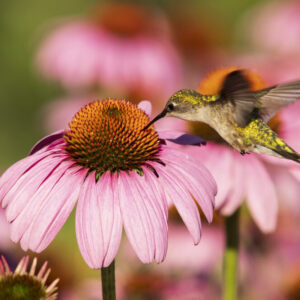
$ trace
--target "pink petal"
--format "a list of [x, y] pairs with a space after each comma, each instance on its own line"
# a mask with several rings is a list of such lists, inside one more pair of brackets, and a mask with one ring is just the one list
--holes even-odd
[[31, 155], [35, 153], [46, 146], [47, 146], [52, 143], [63, 137], [65, 131], [61, 130], [59, 131], [58, 131], [45, 137], [36, 143], [32, 148], [29, 154]]
[[247, 159], [247, 163], [245, 163], [245, 170], [247, 175], [246, 182], [247, 200], [248, 206], [256, 223], [263, 232], [269, 232], [273, 231], [276, 225], [278, 207], [277, 196], [275, 192], [274, 185], [270, 177], [262, 163], [254, 156]]
[[100, 268], [109, 266], [113, 260], [119, 248], [122, 232], [122, 222], [116, 189], [116, 179], [108, 172], [103, 174], [96, 184], [95, 175], [93, 171], [86, 179], [81, 190], [76, 213], [76, 233], [79, 246], [81, 253], [88, 265], [92, 268]]
[[193, 239], [195, 244], [199, 243], [201, 235], [201, 224], [199, 212], [194, 200], [183, 184], [179, 177], [169, 173], [164, 166], [156, 165], [155, 164], [155, 168], [159, 175], [159, 180], [160, 179], [164, 189], [167, 197], [169, 201], [173, 203], [177, 209], [183, 221], [187, 227]]
[[9, 222], [12, 222], [20, 213], [26, 206], [30, 202], [31, 198], [35, 193], [43, 182], [63, 160], [62, 158], [57, 158], [50, 156], [41, 161], [36, 165], [28, 172], [21, 176], [17, 182], [10, 190], [6, 195], [3, 200], [3, 207], [8, 206], [6, 210], [6, 215]]
[[149, 117], [151, 116], [152, 108], [151, 102], [147, 101], [148, 100], [144, 100], [142, 101], [138, 104], [138, 108], [144, 111]]
[[[165, 255], [167, 241], [166, 238], [166, 221], [162, 214], [161, 208], [152, 198], [154, 195], [147, 193], [147, 184], [144, 177], [136, 174], [134, 170], [128, 174], [121, 172], [118, 179], [120, 207], [126, 233], [131, 244], [141, 261], [145, 263], [149, 263], [155, 259], [162, 260]], [[157, 199], [157, 201], [164, 201], [161, 199]]]
[[207, 146], [202, 149], [193, 148], [189, 149], [189, 153], [193, 154], [201, 160], [212, 174], [217, 183], [218, 190], [215, 201], [217, 210], [218, 209], [223, 206], [229, 194], [232, 189], [232, 165], [234, 162], [233, 156], [231, 150], [226, 147], [222, 146], [215, 145], [211, 143], [208, 143]]
[[137, 190], [140, 194], [140, 199], [145, 199], [144, 203], [146, 208], [150, 215], [153, 227], [155, 242], [155, 261], [159, 263], [163, 261], [166, 255], [167, 249], [168, 230], [167, 219], [168, 213], [167, 206], [167, 202], [165, 196], [161, 187], [160, 186], [156, 176], [148, 169], [144, 168], [144, 176], [141, 176], [134, 172], [131, 174], [136, 182]]
[[[226, 185], [226, 184], [230, 187], [230, 191], [226, 198], [224, 199], [225, 201], [220, 210], [221, 213], [226, 216], [230, 215], [240, 206], [243, 201], [245, 197], [245, 189], [247, 173], [245, 171], [244, 167], [245, 161], [249, 158], [243, 157], [238, 157], [239, 154], [232, 153], [232, 163], [230, 169], [231, 172], [223, 175], [223, 180], [221, 180], [222, 185]], [[234, 150], [230, 150], [231, 152]]]
[[213, 216], [214, 198], [217, 191], [217, 187], [215, 182], [212, 176], [202, 164], [194, 159], [192, 162], [186, 159], [184, 163], [179, 162], [183, 159], [183, 155], [179, 151], [171, 150], [165, 151], [169, 155], [163, 155], [162, 159], [167, 162], [166, 167], [166, 171], [176, 178], [192, 195], [198, 203], [202, 209], [208, 221], [211, 222]]
[[[278, 194], [278, 198], [285, 200], [281, 204], [283, 209], [288, 209], [288, 213], [299, 214], [300, 210], [299, 202], [300, 188], [299, 179], [300, 171], [299, 167], [292, 169], [287, 169], [289, 168], [284, 169], [279, 166], [271, 165], [268, 168], [269, 173], [271, 176]], [[298, 176], [296, 175], [295, 170], [298, 172]]]
[[[45, 152], [42, 151], [33, 155], [27, 157], [19, 161], [12, 166], [1, 176], [0, 183], [0, 202], [3, 202], [2, 201], [5, 196], [12, 188], [23, 174], [42, 161], [46, 158], [51, 156], [56, 150], [57, 149], [53, 149]], [[2, 203], [3, 208], [4, 207], [8, 204], [5, 202], [6, 203]]]
[[[80, 167], [74, 167], [68, 170], [56, 184], [47, 198], [45, 199], [37, 217], [31, 225], [31, 230], [29, 229], [24, 235], [21, 240], [21, 245], [24, 245], [30, 249], [37, 252], [41, 252], [50, 244], [62, 227], [72, 211], [75, 204], [78, 198], [80, 187], [86, 175], [86, 170], [80, 170]], [[28, 237], [30, 241], [26, 241]]]
[[[73, 184], [78, 183], [78, 176], [74, 175], [67, 176], [73, 172], [76, 172], [77, 168], [69, 168], [73, 163], [68, 161], [60, 164], [44, 182], [40, 186], [33, 196], [28, 201], [19, 215], [12, 221], [11, 230], [11, 237], [14, 242], [18, 242], [21, 238], [21, 245], [24, 250], [30, 249], [34, 251], [42, 251], [51, 241], [64, 223], [60, 215], [65, 213], [66, 208], [62, 205], [72, 205], [72, 196], [71, 191], [77, 192], [77, 186]], [[52, 231], [48, 232], [52, 225], [56, 223], [58, 220], [60, 224]], [[50, 237], [50, 241], [44, 241]], [[59, 217], [55, 215], [59, 213]]]

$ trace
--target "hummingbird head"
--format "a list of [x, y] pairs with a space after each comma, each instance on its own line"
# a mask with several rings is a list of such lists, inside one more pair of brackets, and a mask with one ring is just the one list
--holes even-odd
[[189, 119], [188, 116], [192, 111], [201, 107], [203, 103], [201, 99], [201, 94], [193, 90], [183, 89], [178, 91], [171, 96], [167, 102], [163, 111], [154, 118], [143, 130], [147, 129], [150, 126], [155, 122], [164, 117], [172, 116], [183, 119]]

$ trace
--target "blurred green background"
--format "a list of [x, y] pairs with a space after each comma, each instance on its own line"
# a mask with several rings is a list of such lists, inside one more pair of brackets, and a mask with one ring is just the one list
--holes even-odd
[[[41, 78], [34, 66], [34, 56], [38, 45], [45, 29], [50, 22], [58, 18], [86, 14], [92, 9], [93, 5], [102, 1], [84, 0], [43, 1], [33, 0], [22, 1], [13, 0], [0, 2], [0, 35], [1, 39], [0, 54], [0, 97], [1, 101], [0, 130], [1, 141], [0, 154], [0, 168], [3, 170], [11, 164], [25, 155], [36, 141], [43, 136], [42, 126], [38, 122], [37, 111], [46, 103], [64, 94], [63, 90], [57, 85]], [[224, 1], [220, 0], [210, 1], [187, 1], [179, 5], [184, 5], [196, 15], [202, 16], [203, 12], [208, 12], [209, 16], [225, 26], [227, 32], [233, 32], [236, 23], [246, 10], [257, 2], [252, 0], [244, 1], [234, 0]], [[166, 10], [172, 9], [178, 3], [171, 0], [160, 1], [143, 1], [152, 4], [154, 3]], [[233, 43], [235, 34], [229, 37], [228, 43]]]

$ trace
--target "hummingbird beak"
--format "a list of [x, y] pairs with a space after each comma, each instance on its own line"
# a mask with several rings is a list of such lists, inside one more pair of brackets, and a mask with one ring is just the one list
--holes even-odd
[[166, 113], [167, 115], [167, 111], [165, 108], [161, 113], [157, 115], [154, 119], [145, 126], [142, 130], [143, 131], [150, 127], [153, 123], [164, 117], [165, 117]]

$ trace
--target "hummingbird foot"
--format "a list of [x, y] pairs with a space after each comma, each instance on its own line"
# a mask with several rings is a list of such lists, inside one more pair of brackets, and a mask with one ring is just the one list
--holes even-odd
[[248, 151], [243, 150], [241, 151], [240, 152], [241, 155], [250, 154], [250, 152]]

